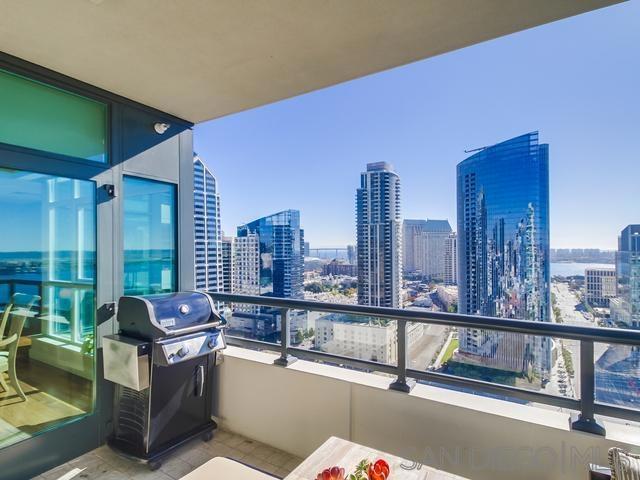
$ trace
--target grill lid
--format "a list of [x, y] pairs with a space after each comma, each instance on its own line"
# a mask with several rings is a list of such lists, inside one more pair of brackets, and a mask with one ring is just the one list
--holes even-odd
[[202, 292], [191, 291], [141, 296], [124, 296], [120, 298], [118, 308], [118, 320], [122, 334], [145, 339], [151, 339], [188, 333], [224, 325], [224, 321], [217, 312], [210, 297]]

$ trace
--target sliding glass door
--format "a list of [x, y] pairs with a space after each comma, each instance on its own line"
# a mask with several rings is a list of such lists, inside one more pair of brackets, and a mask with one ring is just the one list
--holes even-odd
[[96, 184], [91, 181], [10, 169], [0, 169], [0, 310], [0, 377], [0, 447], [6, 446], [92, 412], [94, 408], [96, 304]]

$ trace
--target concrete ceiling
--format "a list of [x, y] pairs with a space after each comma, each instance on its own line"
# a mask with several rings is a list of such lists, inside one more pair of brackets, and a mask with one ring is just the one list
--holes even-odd
[[265, 104], [456, 49], [548, 22], [616, 3], [612, 0], [7, 0], [0, 0], [0, 50], [193, 122], [204, 121]]

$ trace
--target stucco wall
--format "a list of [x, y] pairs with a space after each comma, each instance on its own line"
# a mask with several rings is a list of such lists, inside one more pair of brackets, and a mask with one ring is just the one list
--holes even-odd
[[410, 394], [387, 390], [390, 377], [351, 371], [304, 361], [299, 361], [286, 368], [270, 365], [276, 355], [229, 347], [219, 368], [219, 397], [217, 411], [222, 427], [303, 457], [308, 455], [332, 434], [474, 479], [566, 479], [585, 480], [588, 462], [606, 464], [607, 449], [618, 444], [640, 452], [640, 428], [607, 423], [608, 436], [604, 438], [569, 430], [569, 413], [481, 397], [418, 384]]

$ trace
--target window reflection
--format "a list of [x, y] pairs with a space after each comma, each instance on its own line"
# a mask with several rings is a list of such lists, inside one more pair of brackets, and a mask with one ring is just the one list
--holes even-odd
[[15, 443], [72, 418], [91, 412], [93, 408], [95, 306], [96, 234], [94, 182], [45, 175], [28, 172], [3, 169], [0, 173], [0, 208], [3, 213], [4, 232], [0, 237], [0, 331], [0, 447]]
[[124, 294], [129, 295], [138, 295], [170, 292], [176, 290], [176, 237], [175, 214], [175, 185], [140, 178], [124, 177]]

